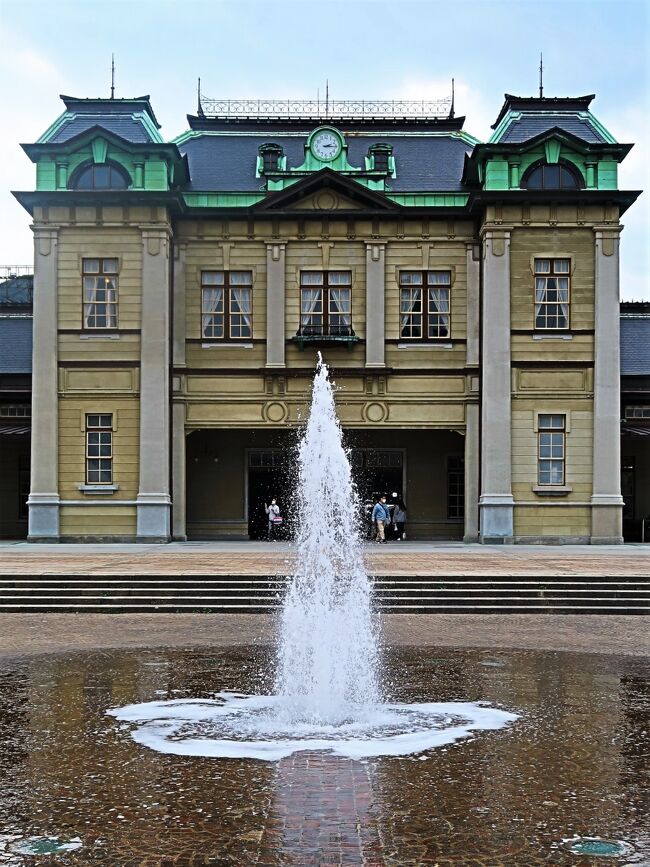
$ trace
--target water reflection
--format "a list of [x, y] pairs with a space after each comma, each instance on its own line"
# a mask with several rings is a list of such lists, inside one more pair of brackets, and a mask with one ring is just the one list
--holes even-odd
[[256, 675], [268, 665], [264, 648], [76, 654], [0, 664], [0, 864], [39, 864], [44, 860], [8, 854], [9, 837], [81, 838], [83, 849], [57, 855], [50, 865], [163, 865], [173, 856], [182, 864], [285, 865], [357, 864], [376, 865], [444, 864], [579, 865], [603, 863], [593, 856], [572, 854], [560, 841], [577, 836], [629, 841], [635, 853], [607, 863], [637, 864], [650, 863], [650, 824], [647, 798], [650, 680], [643, 660], [535, 652], [490, 653], [400, 649], [388, 654], [396, 701], [485, 700], [523, 715], [512, 729], [479, 733], [472, 739], [419, 755], [357, 762], [319, 753], [300, 753], [276, 763], [179, 757], [158, 754], [134, 744], [127, 730], [104, 715], [109, 707], [164, 698], [205, 697], [221, 689], [261, 692], [266, 688]]

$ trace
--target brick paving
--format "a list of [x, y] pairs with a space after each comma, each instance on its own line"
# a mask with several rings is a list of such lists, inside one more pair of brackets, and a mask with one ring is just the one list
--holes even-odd
[[[0, 575], [45, 575], [49, 574], [98, 576], [114, 574], [143, 575], [234, 575], [238, 576], [283, 575], [292, 572], [293, 552], [287, 544], [240, 543], [175, 543], [168, 545], [32, 545], [25, 543], [0, 543]], [[385, 548], [366, 546], [366, 560], [369, 573], [379, 576], [442, 576], [451, 577], [492, 576], [509, 577], [650, 576], [650, 545], [541, 547], [537, 546], [493, 546], [407, 542], [390, 544]]]
[[[87, 650], [142, 648], [234, 647], [270, 643], [275, 636], [277, 620], [276, 616], [261, 614], [156, 614], [0, 614], [0, 658], [14, 657]], [[650, 624], [645, 616], [608, 615], [600, 617], [591, 615], [427, 614], [386, 614], [381, 617], [383, 640], [391, 646], [410, 646], [567, 651], [635, 656], [650, 656]]]

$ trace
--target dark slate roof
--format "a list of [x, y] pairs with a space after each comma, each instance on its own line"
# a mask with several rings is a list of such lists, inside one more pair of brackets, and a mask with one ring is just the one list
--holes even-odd
[[32, 316], [0, 316], [0, 374], [18, 374], [31, 373], [32, 367]]
[[[180, 152], [187, 155], [191, 180], [188, 190], [207, 191], [257, 192], [264, 187], [264, 179], [255, 176], [259, 145], [272, 142], [281, 145], [287, 158], [287, 166], [296, 168], [304, 162], [306, 135], [297, 137], [271, 131], [267, 134], [253, 135], [205, 135], [191, 139], [179, 145]], [[393, 146], [397, 177], [387, 180], [392, 192], [441, 191], [462, 191], [461, 179], [465, 155], [471, 153], [472, 146], [460, 138], [449, 135], [424, 136], [382, 136], [381, 130], [371, 134], [354, 134], [346, 137], [349, 163], [355, 167], [363, 167], [369, 147], [377, 142], [387, 142]]]
[[620, 327], [621, 362], [621, 375], [650, 375], [650, 314], [636, 316], [624, 314], [621, 318]]
[[550, 112], [548, 113], [522, 113], [520, 117], [515, 117], [498, 140], [503, 143], [520, 143], [543, 133], [557, 126], [567, 132], [590, 143], [605, 143], [606, 140], [589, 118], [582, 117], [574, 113], [567, 113], [563, 114]]
[[145, 143], [155, 141], [150, 133], [138, 119], [122, 115], [109, 115], [102, 113], [86, 113], [70, 118], [49, 140], [49, 142], [58, 143], [64, 142], [95, 126], [99, 126], [133, 143]]
[[33, 302], [33, 275], [10, 277], [0, 282], [0, 307], [31, 306]]

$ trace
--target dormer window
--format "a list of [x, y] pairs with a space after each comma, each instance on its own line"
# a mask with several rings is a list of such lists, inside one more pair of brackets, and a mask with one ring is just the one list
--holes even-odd
[[270, 143], [260, 146], [259, 151], [261, 159], [261, 172], [264, 174], [269, 174], [281, 170], [280, 161], [283, 156], [283, 148], [279, 145]]
[[70, 188], [80, 190], [125, 190], [130, 186], [131, 180], [125, 170], [113, 163], [105, 163], [103, 164], [91, 164], [80, 168], [71, 179]]
[[577, 169], [564, 163], [557, 164], [538, 164], [529, 169], [522, 179], [521, 186], [526, 189], [533, 190], [581, 189], [584, 185]]
[[392, 146], [384, 143], [378, 143], [370, 148], [368, 153], [371, 163], [371, 170], [389, 173], [391, 169], [390, 164], [390, 159], [392, 156]]

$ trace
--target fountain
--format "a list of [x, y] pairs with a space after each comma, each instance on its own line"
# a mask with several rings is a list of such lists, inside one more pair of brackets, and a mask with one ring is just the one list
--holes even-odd
[[212, 698], [156, 701], [109, 710], [121, 722], [136, 724], [131, 736], [140, 744], [161, 752], [184, 755], [278, 760], [299, 750], [324, 750], [354, 759], [383, 755], [401, 755], [420, 752], [470, 736], [474, 730], [501, 728], [518, 716], [482, 703], [459, 702], [398, 704], [387, 701], [380, 679], [380, 630], [372, 605], [372, 585], [365, 571], [358, 527], [358, 506], [350, 466], [343, 444], [328, 370], [319, 355], [308, 421], [299, 447], [297, 565], [282, 608], [273, 695], [249, 695], [221, 691]]

